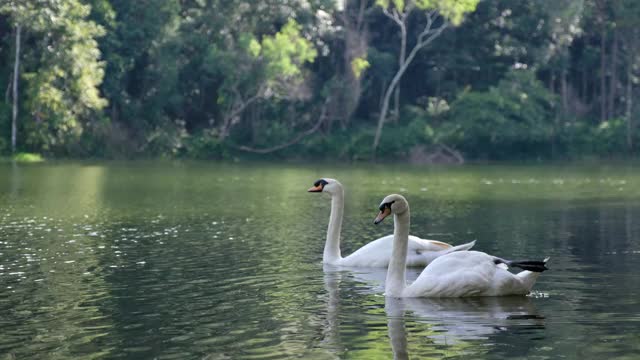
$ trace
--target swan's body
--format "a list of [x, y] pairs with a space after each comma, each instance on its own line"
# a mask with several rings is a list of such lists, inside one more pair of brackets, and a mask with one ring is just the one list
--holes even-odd
[[495, 264], [496, 258], [485, 253], [476, 251], [467, 252], [450, 254], [440, 258], [431, 263], [410, 286], [406, 287], [402, 293], [402, 297], [459, 297], [484, 296], [526, 295], [530, 292], [540, 272], [523, 271], [517, 274], [510, 273], [502, 264]]
[[[315, 186], [308, 191], [313, 192], [325, 192], [331, 195], [331, 211], [323, 257], [323, 263], [329, 265], [351, 267], [387, 267], [390, 261], [393, 244], [393, 234], [375, 240], [363, 246], [347, 257], [342, 257], [340, 250], [340, 238], [344, 207], [344, 191], [342, 185], [335, 179], [322, 179], [317, 181]], [[467, 250], [474, 246], [475, 241], [456, 246], [438, 241], [422, 239], [415, 236], [408, 236], [408, 250], [406, 262], [406, 266], [425, 266], [440, 256], [458, 251]]]
[[[387, 274], [385, 288], [385, 295], [396, 297], [460, 297], [483, 296], [525, 295], [530, 292], [540, 272], [546, 269], [544, 265], [547, 261], [510, 262], [478, 251], [455, 252], [439, 257], [427, 266], [413, 283], [407, 286], [405, 277], [408, 246], [410, 215], [408, 203], [404, 197], [397, 195], [390, 195], [384, 199], [380, 208], [381, 212], [376, 220], [377, 224], [389, 214], [394, 213], [394, 237], [390, 263]], [[514, 275], [506, 269], [506, 264], [537, 270], [535, 272], [526, 270]]]
[[[393, 247], [393, 235], [388, 235], [368, 243], [348, 256], [343, 258], [328, 257], [323, 262], [327, 264], [350, 267], [387, 267], [389, 264], [391, 251]], [[426, 266], [440, 256], [453, 252], [470, 249], [475, 244], [475, 240], [466, 244], [455, 246], [439, 241], [422, 239], [418, 237], [409, 235], [408, 243], [408, 249], [406, 266], [413, 267]]]

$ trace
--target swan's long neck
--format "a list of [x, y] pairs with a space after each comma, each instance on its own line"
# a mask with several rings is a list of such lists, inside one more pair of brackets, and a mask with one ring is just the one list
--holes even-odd
[[331, 211], [324, 251], [323, 256], [323, 263], [332, 263], [341, 259], [340, 244], [340, 238], [344, 207], [344, 193], [342, 189], [340, 189], [333, 194], [332, 193]]
[[404, 213], [394, 215], [394, 232], [393, 245], [390, 262], [387, 273], [385, 291], [385, 295], [390, 296], [401, 296], [402, 293], [406, 286], [406, 262], [410, 222], [410, 213], [408, 208]]

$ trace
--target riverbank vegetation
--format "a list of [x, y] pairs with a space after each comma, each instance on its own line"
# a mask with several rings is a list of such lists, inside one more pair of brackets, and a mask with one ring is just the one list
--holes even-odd
[[467, 160], [562, 159], [588, 157], [632, 157], [638, 154], [640, 106], [633, 99], [637, 96], [640, 59], [640, 3], [634, 0], [512, 0], [264, 0], [240, 1], [206, 0], [43, 0], [33, 1], [7, 0], [0, 7], [0, 154], [27, 152], [53, 157], [178, 157], [212, 159], [236, 157], [307, 158], [353, 160], [381, 159], [420, 162], [461, 162]]

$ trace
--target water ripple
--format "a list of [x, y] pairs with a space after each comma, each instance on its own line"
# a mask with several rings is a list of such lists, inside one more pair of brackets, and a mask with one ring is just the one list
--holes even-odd
[[[26, 182], [23, 196], [0, 191], [0, 312], [0, 358], [59, 359], [132, 358], [185, 359], [285, 358], [385, 358], [405, 354], [418, 358], [546, 358], [573, 356], [578, 345], [586, 358], [609, 358], [637, 352], [639, 283], [640, 224], [634, 221], [640, 211], [635, 192], [621, 200], [617, 189], [633, 187], [640, 179], [637, 174], [609, 174], [525, 173], [508, 169], [492, 172], [467, 173], [465, 169], [430, 172], [401, 171], [390, 177], [376, 169], [331, 169], [349, 188], [342, 247], [346, 255], [371, 239], [391, 232], [391, 225], [371, 226], [377, 203], [386, 192], [403, 191], [412, 201], [412, 232], [456, 243], [477, 239], [477, 249], [515, 258], [551, 256], [551, 271], [543, 273], [532, 296], [517, 301], [477, 299], [458, 301], [393, 301], [382, 296], [385, 271], [325, 271], [320, 263], [329, 210], [329, 199], [305, 192], [308, 182], [324, 175], [315, 170], [223, 167], [218, 168], [178, 167], [169, 170], [150, 167], [143, 176], [128, 166], [107, 167], [74, 167], [61, 173], [55, 166], [46, 176], [36, 172]], [[411, 270], [408, 279], [415, 279], [419, 271]]]

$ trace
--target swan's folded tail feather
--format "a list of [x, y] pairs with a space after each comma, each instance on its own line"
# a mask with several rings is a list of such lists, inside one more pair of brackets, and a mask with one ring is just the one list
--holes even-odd
[[549, 256], [542, 261], [533, 260], [513, 261], [506, 260], [498, 258], [495, 258], [494, 261], [495, 264], [499, 264], [503, 263], [510, 267], [517, 267], [526, 270], [534, 272], [542, 272], [549, 269], [545, 266], [549, 259]]
[[476, 240], [471, 241], [471, 242], [455, 246], [451, 247], [452, 248], [447, 249], [447, 253], [458, 251], [465, 251], [470, 249], [475, 245], [476, 241]]

